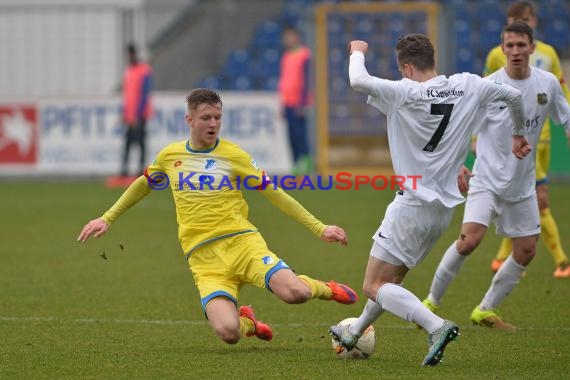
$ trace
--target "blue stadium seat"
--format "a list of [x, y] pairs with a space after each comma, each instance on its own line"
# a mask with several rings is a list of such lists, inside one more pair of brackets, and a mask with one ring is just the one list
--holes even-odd
[[464, 47], [459, 49], [458, 50], [458, 54], [456, 60], [456, 66], [458, 72], [474, 72], [473, 63], [474, 56], [472, 50], [468, 47]]
[[197, 87], [215, 89], [221, 89], [222, 87], [222, 81], [221, 81], [219, 76], [211, 76], [205, 78], [199, 82]]
[[329, 84], [330, 93], [333, 94], [341, 94], [345, 92], [350, 90], [350, 86], [349, 81], [346, 75], [344, 76], [336, 76], [332, 78]]
[[247, 64], [247, 74], [251, 76], [257, 76], [261, 75], [268, 76], [278, 76], [280, 68], [280, 58], [281, 54], [280, 50], [273, 48], [265, 48], [258, 46], [252, 46], [250, 49], [249, 60]]
[[329, 62], [334, 65], [341, 64], [347, 59], [347, 54], [346, 50], [341, 47], [334, 47], [330, 49], [329, 54]]
[[363, 33], [367, 34], [372, 32], [374, 28], [374, 25], [372, 21], [368, 16], [366, 19], [363, 19], [356, 23], [356, 30]]
[[245, 50], [235, 50], [230, 53], [222, 70], [225, 75], [231, 76], [236, 76], [247, 75], [249, 68], [249, 53]]
[[456, 41], [458, 47], [459, 47], [471, 44], [472, 39], [473, 35], [470, 26], [468, 22], [460, 19], [455, 21]]
[[281, 25], [285, 25], [290, 26], [297, 27], [299, 22], [300, 16], [301, 15], [297, 12], [283, 12], [279, 18], [279, 20], [278, 20]]
[[273, 65], [278, 66], [279, 66], [279, 63], [281, 54], [279, 50], [277, 49], [267, 49], [261, 54], [262, 62]]
[[247, 91], [252, 90], [253, 86], [252, 87], [253, 82], [249, 76], [238, 76], [238, 77], [231, 79], [229, 85], [228, 89], [232, 90], [241, 91]]
[[561, 19], [554, 19], [551, 23], [547, 25], [545, 31], [547, 42], [555, 46], [559, 50], [566, 46], [566, 47], [570, 46], [570, 29], [568, 25], [568, 22]]
[[270, 21], [266, 21], [257, 27], [254, 36], [253, 44], [256, 45], [266, 47], [279, 47], [281, 44], [281, 36], [282, 30], [280, 25], [276, 22]]
[[[383, 67], [386, 72], [371, 72], [372, 74], [395, 79], [400, 78], [393, 55], [393, 49], [398, 38], [409, 31], [426, 33], [427, 23], [425, 14], [421, 12], [414, 12], [403, 14], [392, 12], [370, 14], [366, 13], [350, 14], [337, 13], [329, 15], [327, 25], [327, 33], [330, 50], [328, 56], [328, 65], [331, 78], [335, 76], [345, 78], [347, 69], [346, 43], [355, 38], [367, 40], [374, 48], [369, 51], [370, 61], [376, 62], [376, 67]], [[281, 55], [281, 38], [282, 28], [286, 25], [301, 27], [300, 21], [306, 21], [308, 7], [324, 2], [340, 4], [341, 0], [286, 0], [283, 12], [276, 20], [263, 22], [256, 29], [248, 50], [236, 50], [229, 55], [219, 75], [205, 78], [200, 82], [203, 86], [219, 88], [272, 90], [276, 88], [279, 72], [279, 59]], [[453, 21], [450, 32], [456, 45], [450, 49], [457, 52], [456, 65], [451, 71], [465, 71], [481, 73], [488, 50], [500, 43], [500, 33], [506, 21], [506, 8], [509, 3], [499, 0], [437, 0], [447, 10], [451, 10]], [[570, 55], [570, 0], [547, 0], [538, 4], [540, 22], [535, 37], [555, 46], [563, 57]], [[348, 96], [341, 91], [346, 91], [342, 85], [337, 84], [333, 86], [331, 81], [331, 95], [340, 98]], [[352, 0], [356, 2], [372, 2], [377, 0]]]
[[271, 91], [276, 91], [277, 89], [279, 79], [278, 76], [260, 76], [256, 78], [254, 87], [258, 90]]

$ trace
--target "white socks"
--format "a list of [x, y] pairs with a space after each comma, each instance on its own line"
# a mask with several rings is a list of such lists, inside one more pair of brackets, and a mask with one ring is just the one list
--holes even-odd
[[525, 267], [517, 263], [511, 255], [510, 255], [500, 268], [494, 277], [491, 286], [488, 290], [479, 306], [481, 310], [488, 310], [495, 309], [502, 301], [514, 288], [519, 282], [525, 269]]
[[416, 296], [406, 289], [395, 284], [385, 283], [379, 290], [376, 297], [376, 302], [380, 305], [382, 309], [386, 310], [407, 321], [416, 323], [426, 329], [430, 335], [443, 325], [444, 320], [436, 315], [426, 308]]
[[440, 263], [437, 268], [433, 278], [428, 299], [437, 305], [439, 305], [443, 296], [452, 280], [456, 277], [464, 262], [466, 257], [459, 254], [456, 248], [456, 242], [454, 241], [445, 253]]
[[364, 331], [369, 326], [385, 311], [379, 304], [369, 298], [362, 313], [358, 318], [357, 321], [349, 326], [349, 332], [361, 336]]
[[[479, 307], [483, 310], [495, 309], [502, 301], [514, 288], [519, 282], [525, 267], [517, 263], [511, 255], [504, 263], [494, 277], [491, 286], [484, 297]], [[456, 242], [453, 242], [444, 255], [436, 271], [432, 282], [428, 299], [437, 305], [439, 305], [443, 296], [452, 280], [456, 277], [464, 262], [466, 257], [459, 254], [456, 248]]]

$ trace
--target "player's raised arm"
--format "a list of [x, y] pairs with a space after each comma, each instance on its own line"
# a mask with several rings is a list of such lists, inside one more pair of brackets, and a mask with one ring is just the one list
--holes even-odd
[[271, 187], [260, 191], [270, 202], [284, 213], [305, 226], [322, 240], [329, 242], [339, 242], [345, 247], [348, 243], [346, 232], [340, 227], [332, 225], [325, 225], [302, 206], [301, 204], [278, 187]]
[[349, 45], [350, 55], [349, 72], [349, 76], [351, 87], [356, 91], [369, 94], [372, 94], [374, 89], [374, 79], [368, 72], [364, 63], [365, 62], [364, 55], [367, 51], [368, 45], [365, 41], [351, 41]]
[[368, 44], [363, 41], [352, 41], [349, 45], [350, 54], [349, 71], [349, 77], [351, 86], [355, 91], [363, 93], [378, 99], [383, 104], [392, 104], [397, 103], [399, 85], [399, 81], [394, 81], [380, 78], [370, 75], [365, 66], [365, 59], [364, 55], [368, 48]]
[[77, 241], [83, 242], [87, 241], [90, 236], [94, 235], [95, 239], [101, 236], [106, 232], [108, 228], [118, 217], [145, 197], [153, 190], [149, 185], [147, 178], [143, 175], [142, 175], [130, 185], [112, 207], [104, 213], [102, 217], [92, 220], [86, 224], [77, 238]]

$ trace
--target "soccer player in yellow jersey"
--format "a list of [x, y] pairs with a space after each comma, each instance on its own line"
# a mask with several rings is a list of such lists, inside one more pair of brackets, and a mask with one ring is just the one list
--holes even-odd
[[272, 330], [268, 325], [257, 320], [252, 308], [248, 306], [237, 307], [239, 290], [245, 283], [266, 288], [286, 303], [297, 304], [315, 298], [349, 304], [355, 303], [359, 297], [350, 287], [332, 281], [324, 283], [304, 275], [298, 276], [268, 248], [260, 233], [248, 219], [248, 206], [243, 197], [242, 189], [257, 189], [276, 207], [305, 226], [322, 240], [347, 245], [347, 237], [344, 229], [333, 225], [324, 225], [295, 200], [273, 184], [250, 156], [238, 146], [219, 137], [222, 119], [222, 101], [216, 92], [206, 89], [195, 89], [188, 95], [186, 120], [190, 128], [190, 140], [173, 143], [162, 150], [154, 161], [103, 216], [88, 222], [78, 237], [78, 241], [84, 242], [92, 235], [100, 237], [120, 215], [145, 197], [154, 189], [171, 188], [176, 208], [179, 239], [201, 297], [202, 305], [209, 323], [219, 338], [230, 344], [236, 344], [242, 336], [255, 336], [264, 340], [272, 340]]
[[[536, 161], [536, 189], [541, 221], [541, 235], [556, 264], [556, 268], [553, 275], [557, 278], [570, 278], [570, 262], [562, 247], [558, 230], [556, 223], [550, 211], [547, 185], [550, 160], [550, 119], [544, 124], [537, 148]], [[565, 81], [559, 58], [555, 50], [551, 45], [535, 40], [535, 50], [530, 59], [530, 64], [534, 66], [553, 73], [559, 80], [566, 97], [570, 103], [570, 92]], [[507, 13], [507, 19], [509, 24], [515, 21], [523, 21], [533, 29], [536, 29], [537, 21], [537, 10], [534, 4], [528, 1], [518, 1], [509, 6]], [[488, 76], [506, 65], [506, 58], [499, 45], [492, 49], [487, 56], [484, 72], [484, 76]], [[495, 259], [491, 262], [491, 269], [496, 273], [513, 248], [511, 239], [504, 238]]]

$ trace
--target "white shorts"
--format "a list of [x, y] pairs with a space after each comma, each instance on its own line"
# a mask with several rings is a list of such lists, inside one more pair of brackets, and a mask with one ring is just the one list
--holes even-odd
[[443, 233], [448, 227], [455, 209], [446, 207], [438, 201], [427, 203], [416, 200], [410, 202], [406, 199], [406, 195], [397, 195], [395, 199], [387, 208], [384, 219], [372, 239], [383, 249], [378, 249], [377, 245], [373, 245], [370, 255], [379, 259], [396, 265], [403, 264], [408, 268], [413, 268], [423, 260]]
[[520, 201], [509, 202], [500, 198], [489, 190], [477, 187], [469, 190], [465, 207], [463, 223], [474, 222], [488, 227], [492, 221], [495, 225], [497, 234], [508, 237], [521, 237], [537, 235], [540, 233], [540, 220], [538, 207], [536, 193]]

